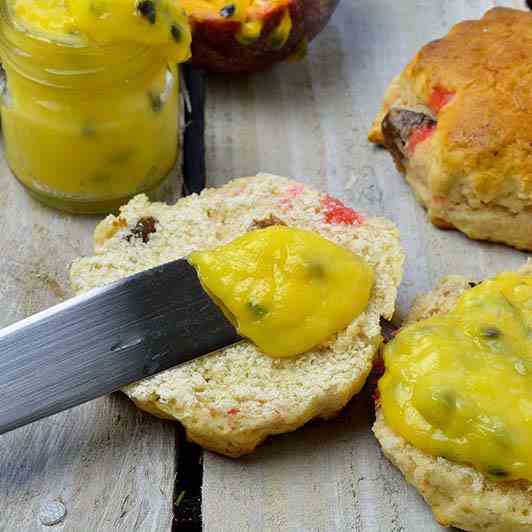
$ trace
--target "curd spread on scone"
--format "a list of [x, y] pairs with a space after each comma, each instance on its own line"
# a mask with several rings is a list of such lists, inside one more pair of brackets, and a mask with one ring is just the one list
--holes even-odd
[[7, 74], [7, 84], [2, 100], [2, 121], [8, 163], [19, 180], [43, 200], [47, 198], [68, 210], [76, 210], [75, 203], [112, 200], [121, 201], [133, 194], [151, 189], [166, 176], [175, 163], [178, 144], [178, 85], [176, 65], [190, 56], [190, 31], [187, 18], [179, 2], [170, 0], [6, 0], [1, 18], [2, 62]]
[[193, 252], [188, 259], [196, 268], [205, 288], [221, 305], [240, 333], [251, 340], [266, 354], [276, 357], [288, 357], [302, 353], [326, 341], [366, 310], [374, 284], [374, 271], [364, 259], [311, 231], [281, 226], [273, 226], [251, 231], [227, 244], [210, 251]]
[[387, 425], [418, 449], [435, 456], [470, 465], [495, 480], [532, 479], [532, 458], [529, 451], [532, 446], [532, 276], [515, 273], [503, 273], [465, 292], [450, 313], [417, 322], [402, 329], [384, 349], [385, 374], [379, 381], [380, 402]]

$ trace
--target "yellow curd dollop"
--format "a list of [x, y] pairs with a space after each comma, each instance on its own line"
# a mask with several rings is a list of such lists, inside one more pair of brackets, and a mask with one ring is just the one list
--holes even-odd
[[387, 424], [417, 448], [430, 454], [472, 466], [494, 479], [502, 480], [525, 479], [532, 481], [532, 338], [532, 276], [513, 273], [504, 273], [465, 292], [452, 312], [415, 323], [403, 328], [384, 350], [385, 373], [379, 382], [380, 401]]
[[250, 339], [265, 353], [274, 357], [288, 357], [305, 352], [324, 342], [344, 328], [367, 308], [374, 282], [373, 270], [364, 259], [313, 232], [280, 225], [252, 231], [227, 244], [213, 250], [192, 253], [188, 259], [196, 268], [203, 286], [218, 301], [241, 335]]

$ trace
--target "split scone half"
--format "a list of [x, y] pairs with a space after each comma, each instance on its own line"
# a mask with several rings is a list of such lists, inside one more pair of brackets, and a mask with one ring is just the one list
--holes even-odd
[[[470, 466], [457, 463], [442, 457], [426, 453], [412, 445], [388, 425], [378, 398], [376, 407], [376, 422], [372, 428], [385, 456], [402, 472], [408, 482], [416, 488], [431, 507], [437, 521], [444, 526], [452, 526], [469, 531], [504, 532], [532, 532], [532, 482], [525, 480], [497, 480]], [[438, 315], [446, 314], [452, 310], [461, 295], [475, 284], [460, 276], [450, 276], [442, 279], [437, 287], [429, 293], [421, 296], [416, 300], [405, 322], [406, 325]], [[512, 392], [506, 389], [501, 390], [502, 383], [492, 382], [493, 389], [503, 395], [507, 395]], [[532, 275], [532, 261], [518, 272], [527, 275]], [[502, 471], [493, 471], [502, 478]], [[500, 450], [504, 454], [504, 446]]]
[[417, 198], [427, 208], [429, 220], [438, 227], [459, 229], [471, 238], [500, 242], [525, 250], [532, 250], [532, 70], [529, 65], [532, 54], [532, 13], [508, 8], [496, 8], [487, 12], [481, 20], [465, 21], [454, 26], [448, 35], [424, 46], [398, 77], [393, 80], [385, 95], [383, 105], [374, 122], [369, 135], [371, 141], [385, 146], [394, 158], [398, 170], [404, 173]]
[[380, 317], [388, 318], [392, 316], [404, 258], [397, 229], [390, 221], [382, 218], [364, 218], [335, 199], [310, 187], [282, 177], [261, 174], [254, 177], [237, 179], [218, 189], [208, 189], [199, 194], [180, 199], [174, 206], [151, 202], [141, 194], [121, 208], [119, 216], [109, 216], [98, 225], [95, 232], [95, 255], [75, 261], [71, 269], [71, 279], [74, 290], [80, 293], [154, 266], [189, 255], [193, 250], [214, 248], [232, 240], [253, 228], [279, 224], [315, 231], [325, 238], [362, 256], [375, 270], [375, 283], [367, 309], [346, 328], [319, 348], [293, 358], [276, 359], [263, 354], [251, 343], [243, 342], [129, 386], [122, 390], [142, 409], [157, 416], [180, 421], [186, 429], [188, 438], [211, 450], [234, 457], [252, 452], [267, 436], [295, 430], [313, 418], [328, 418], [336, 415], [364, 384], [381, 342]]

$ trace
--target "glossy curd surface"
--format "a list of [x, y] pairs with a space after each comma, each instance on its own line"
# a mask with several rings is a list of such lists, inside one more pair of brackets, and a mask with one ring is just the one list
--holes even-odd
[[32, 192], [61, 208], [94, 212], [108, 209], [109, 201], [120, 203], [133, 194], [151, 189], [164, 179], [175, 163], [178, 146], [178, 96], [177, 63], [187, 59], [190, 53], [190, 33], [186, 16], [179, 3], [168, 0], [142, 0], [7, 0], [2, 19], [2, 62], [7, 74], [7, 86], [2, 99], [2, 121], [8, 162], [15, 175]]
[[366, 310], [374, 283], [374, 272], [364, 259], [310, 231], [280, 226], [251, 231], [229, 243], [213, 250], [192, 253], [188, 260], [197, 268], [202, 285], [218, 301], [241, 335], [250, 339], [265, 353], [274, 357], [289, 357], [305, 352], [328, 340], [331, 336], [345, 328], [352, 320]]
[[159, 48], [159, 53], [171, 63], [179, 63], [190, 57], [190, 34], [187, 18], [180, 2], [173, 0], [7, 0], [7, 12], [16, 28], [32, 36], [47, 40], [69, 42], [78, 46], [99, 44], [100, 45], [121, 43], [134, 44], [143, 44]]
[[384, 350], [385, 372], [379, 383], [380, 401], [387, 424], [417, 448], [435, 456], [441, 456], [453, 461], [471, 465], [495, 480], [532, 479], [532, 342], [532, 277], [515, 273], [504, 273], [465, 292], [451, 313], [430, 318], [405, 327]]

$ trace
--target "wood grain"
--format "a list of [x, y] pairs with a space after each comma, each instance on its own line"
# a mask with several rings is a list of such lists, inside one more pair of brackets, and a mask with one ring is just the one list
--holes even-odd
[[[170, 531], [173, 514], [173, 491], [176, 453], [175, 442], [175, 427], [140, 412], [121, 394], [113, 394], [7, 434], [0, 437], [0, 532], [49, 531], [87, 532], [100, 531]], [[74, 258], [92, 252], [92, 232], [98, 217], [72, 216], [47, 209], [30, 198], [10, 174], [3, 158], [0, 162], [0, 208], [2, 224], [0, 235], [0, 300], [2, 304], [1, 327], [63, 300], [70, 295], [68, 276], [69, 265]], [[54, 526], [42, 526], [40, 516], [45, 504], [59, 500], [66, 508], [65, 520]], [[175, 178], [157, 194], [168, 200], [173, 198], [181, 188], [179, 180]]]
[[[249, 78], [209, 78], [207, 117], [207, 172], [212, 184], [223, 184], [229, 177], [253, 174], [258, 170], [295, 177], [324, 188], [366, 213], [386, 215], [398, 224], [408, 256], [398, 304], [397, 319], [404, 315], [416, 293], [428, 290], [442, 274], [460, 273], [479, 279], [500, 269], [516, 267], [525, 260], [525, 254], [501, 246], [472, 242], [457, 232], [443, 232], [431, 226], [386, 152], [371, 146], [366, 139], [367, 131], [388, 82], [424, 43], [447, 32], [451, 25], [463, 18], [476, 18], [494, 4], [522, 7], [524, 2], [390, 0], [366, 1], [344, 0], [326, 30], [311, 47], [307, 60], [295, 65], [280, 65], [269, 72]], [[336, 421], [314, 423], [295, 433], [272, 438], [253, 456], [236, 462], [205, 452], [204, 461], [203, 515], [205, 531], [287, 531], [428, 532], [440, 530], [424, 502], [382, 456], [370, 431], [373, 410], [366, 393], [355, 399]]]

